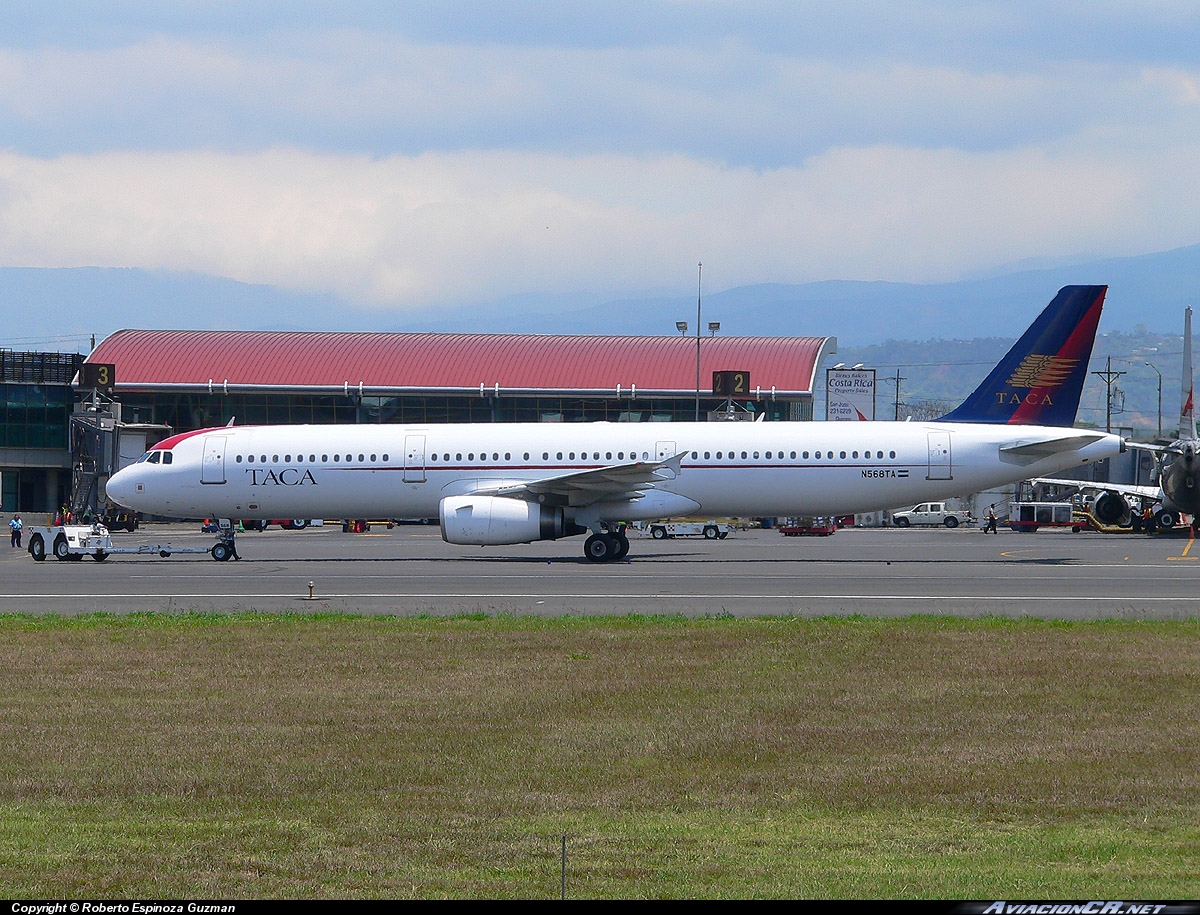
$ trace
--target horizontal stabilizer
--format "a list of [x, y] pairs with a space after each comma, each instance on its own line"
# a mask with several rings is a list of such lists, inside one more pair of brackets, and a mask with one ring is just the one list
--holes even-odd
[[1076, 451], [1106, 437], [1103, 433], [1077, 434], [1034, 440], [1019, 440], [999, 446], [1001, 455], [1017, 460], [1031, 462], [1064, 452]]

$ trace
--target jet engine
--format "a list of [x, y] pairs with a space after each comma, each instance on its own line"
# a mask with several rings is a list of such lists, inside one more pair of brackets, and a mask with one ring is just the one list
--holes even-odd
[[1097, 496], [1093, 505], [1093, 515], [1102, 523], [1110, 525], [1123, 525], [1129, 522], [1131, 511], [1128, 501], [1119, 493], [1106, 491]]
[[1168, 499], [1178, 508], [1195, 516], [1200, 513], [1200, 457], [1197, 453], [1196, 442], [1185, 442], [1177, 456], [1165, 463], [1161, 473], [1160, 484]]
[[439, 514], [442, 537], [448, 543], [479, 545], [504, 545], [556, 539], [586, 532], [586, 528], [581, 527], [566, 519], [562, 508], [547, 506], [519, 499], [493, 496], [466, 495], [446, 497], [440, 501]]

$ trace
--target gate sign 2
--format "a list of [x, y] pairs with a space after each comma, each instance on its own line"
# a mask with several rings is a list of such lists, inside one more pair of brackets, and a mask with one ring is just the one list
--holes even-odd
[[80, 386], [85, 389], [95, 389], [111, 395], [115, 384], [115, 365], [99, 363], [84, 363], [80, 369]]
[[713, 371], [712, 395], [729, 398], [750, 396], [750, 371]]

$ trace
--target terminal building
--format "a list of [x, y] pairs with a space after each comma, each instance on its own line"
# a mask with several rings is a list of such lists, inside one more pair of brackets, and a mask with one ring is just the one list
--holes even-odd
[[[603, 336], [120, 330], [101, 342], [90, 355], [12, 354], [15, 367], [4, 375], [9, 413], [0, 463], [4, 511], [49, 512], [66, 503], [77, 513], [103, 507], [105, 479], [167, 434], [230, 424], [553, 422], [633, 422], [744, 419], [770, 421], [812, 421], [815, 388], [824, 358], [836, 352], [836, 337]], [[38, 382], [16, 370], [17, 357], [37, 356], [59, 366], [51, 382]]]

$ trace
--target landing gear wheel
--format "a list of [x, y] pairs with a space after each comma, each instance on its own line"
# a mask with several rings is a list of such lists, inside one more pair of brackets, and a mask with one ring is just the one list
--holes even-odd
[[40, 534], [34, 534], [30, 541], [29, 551], [33, 559], [40, 562], [45, 560], [46, 556], [46, 552], [44, 540]]
[[1163, 510], [1154, 515], [1154, 522], [1157, 527], [1165, 529], [1173, 528], [1177, 524], [1179, 519], [1177, 514], [1168, 510]]
[[222, 542], [214, 544], [211, 550], [211, 554], [214, 560], [221, 562], [228, 561], [233, 552], [227, 543]]
[[584, 549], [585, 557], [592, 562], [602, 563], [614, 560], [619, 549], [618, 540], [611, 534], [593, 534], [586, 539]]
[[630, 547], [628, 537], [623, 534], [615, 534], [614, 537], [617, 543], [617, 551], [613, 558], [614, 562], [624, 559], [628, 554]]
[[56, 539], [53, 547], [53, 551], [56, 559], [61, 561], [69, 559], [71, 555], [68, 542], [65, 536], [61, 536]]

